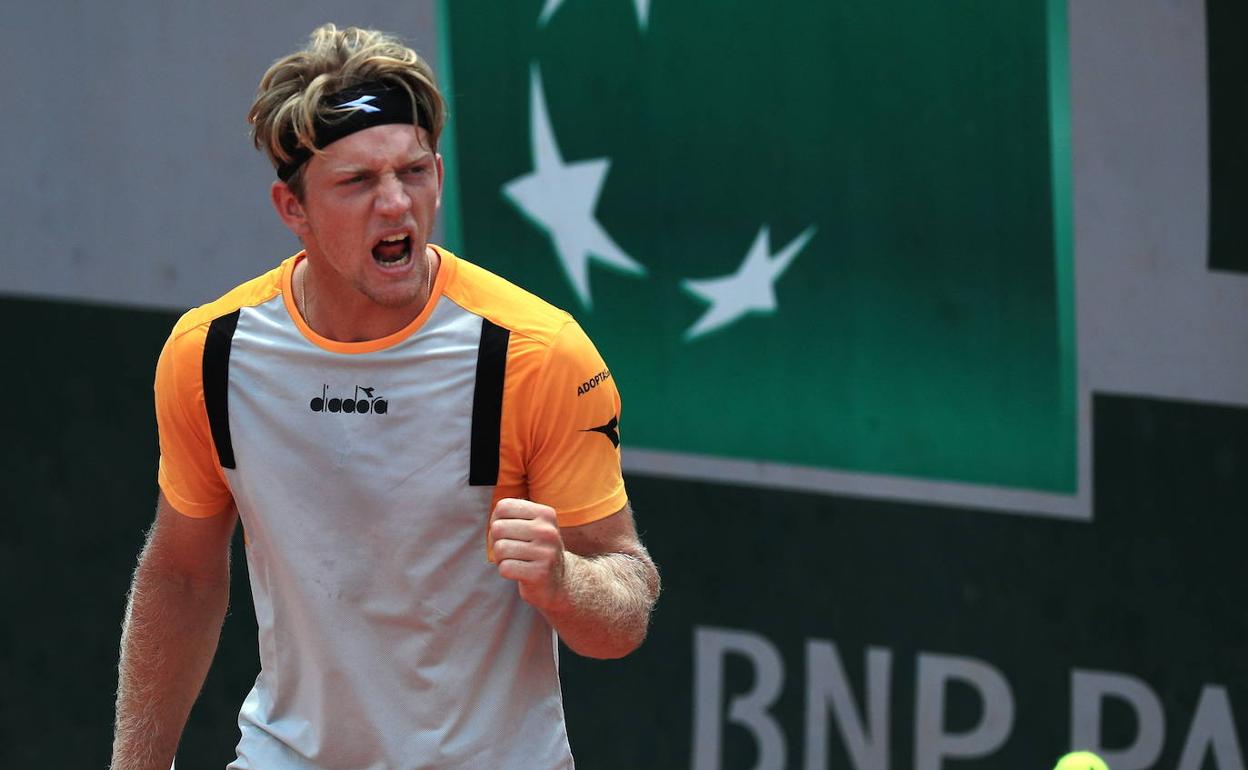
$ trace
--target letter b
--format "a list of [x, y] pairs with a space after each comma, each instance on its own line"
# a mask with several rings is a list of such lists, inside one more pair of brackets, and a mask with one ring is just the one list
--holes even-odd
[[758, 759], [753, 770], [782, 770], [786, 765], [786, 751], [784, 735], [775, 719], [768, 711], [781, 692], [784, 675], [782, 660], [774, 645], [758, 634], [710, 627], [696, 627], [694, 643], [695, 683], [693, 754], [692, 770], [718, 770], [721, 766], [722, 736], [721, 711], [724, 694], [724, 658], [729, 654], [737, 654], [749, 659], [754, 669], [754, 688], [747, 693], [734, 696], [729, 704], [727, 720], [750, 731], [758, 745]]

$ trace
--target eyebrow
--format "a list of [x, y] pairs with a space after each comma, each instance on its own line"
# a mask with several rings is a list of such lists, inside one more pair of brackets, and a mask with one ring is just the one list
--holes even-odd
[[[345, 175], [367, 175], [375, 173], [375, 170], [371, 167], [360, 165], [341, 165], [343, 166], [332, 167], [327, 170], [329, 174], [334, 176]], [[431, 161], [434, 156], [432, 152], [422, 151], [414, 157], [410, 157], [397, 166], [401, 168], [407, 168], [418, 165], [424, 162]]]

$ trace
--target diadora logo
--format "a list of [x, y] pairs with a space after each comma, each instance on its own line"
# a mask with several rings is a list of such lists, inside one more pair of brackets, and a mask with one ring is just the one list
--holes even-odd
[[388, 413], [388, 400], [380, 396], [374, 396], [375, 388], [369, 387], [355, 386], [355, 394], [350, 398], [331, 397], [328, 391], [328, 386], [323, 384], [322, 394], [311, 399], [310, 408], [313, 412], [347, 413], [366, 414], [370, 413], [384, 415]]

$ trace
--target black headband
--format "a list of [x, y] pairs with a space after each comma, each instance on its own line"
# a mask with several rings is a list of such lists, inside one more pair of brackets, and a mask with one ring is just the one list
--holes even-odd
[[[333, 110], [332, 117], [324, 118], [318, 110], [314, 126], [314, 147], [321, 149], [355, 132], [378, 125], [408, 123], [432, 130], [429, 118], [424, 109], [416, 107], [417, 114], [413, 115], [413, 101], [407, 90], [401, 87], [378, 82], [370, 82], [334, 93], [324, 98], [322, 103]], [[312, 156], [313, 151], [298, 143], [293, 127], [287, 129], [281, 137], [281, 146], [291, 158], [277, 168], [278, 178], [285, 182]]]

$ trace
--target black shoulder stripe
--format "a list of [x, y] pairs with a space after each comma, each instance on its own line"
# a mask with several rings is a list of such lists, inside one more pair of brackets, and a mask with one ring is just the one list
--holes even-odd
[[236, 311], [213, 320], [209, 328], [203, 350], [202, 374], [205, 403], [214, 444], [222, 467], [232, 469], [236, 468], [229, 425], [228, 398], [228, 381], [230, 352], [240, 312]]
[[494, 486], [498, 482], [503, 389], [510, 331], [483, 318], [479, 347], [473, 403], [471, 434], [469, 484], [473, 486]]

